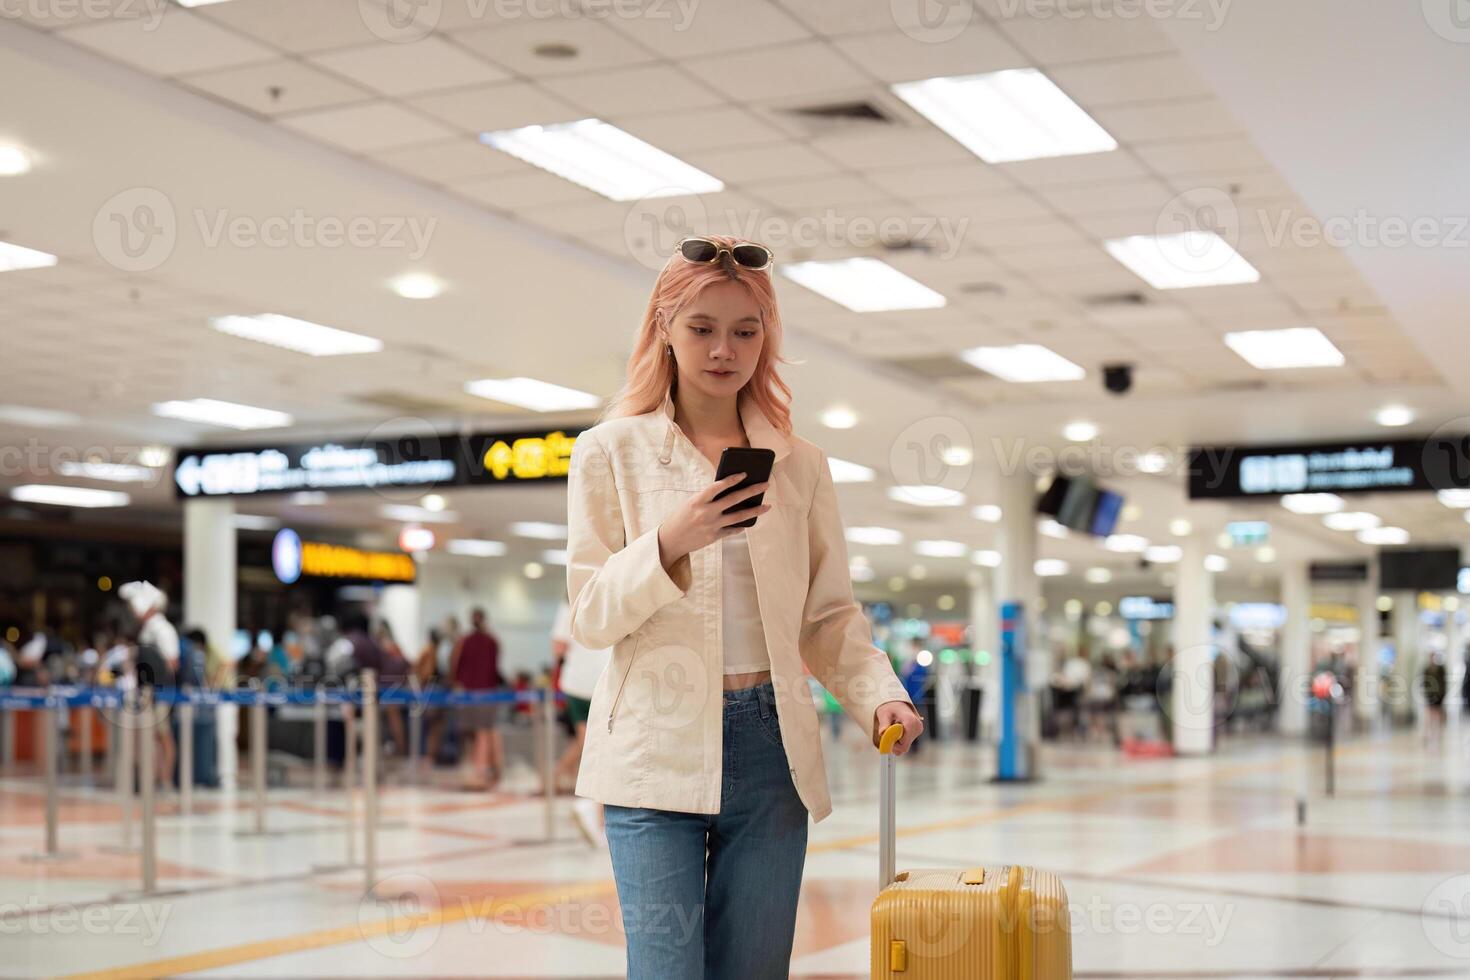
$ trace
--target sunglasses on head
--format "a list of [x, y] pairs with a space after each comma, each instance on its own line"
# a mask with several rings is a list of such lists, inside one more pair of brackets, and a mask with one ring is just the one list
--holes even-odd
[[722, 254], [728, 253], [736, 264], [751, 271], [763, 271], [769, 269], [775, 261], [772, 252], [763, 245], [747, 242], [740, 242], [728, 247], [706, 238], [690, 237], [679, 241], [676, 252], [686, 261], [698, 264], [712, 264], [718, 261]]

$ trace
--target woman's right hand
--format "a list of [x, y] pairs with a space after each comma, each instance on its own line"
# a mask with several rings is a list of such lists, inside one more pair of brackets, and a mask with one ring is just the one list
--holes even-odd
[[766, 513], [773, 506], [768, 503], [726, 514], [724, 511], [766, 491], [770, 481], [756, 484], [715, 501], [717, 495], [739, 484], [746, 474], [737, 473], [715, 482], [692, 497], [660, 525], [658, 535], [661, 562], [667, 568], [682, 557], [740, 530], [732, 526]]

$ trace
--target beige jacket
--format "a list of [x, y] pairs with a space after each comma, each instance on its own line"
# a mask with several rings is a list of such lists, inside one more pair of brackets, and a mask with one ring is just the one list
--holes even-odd
[[[643, 415], [609, 420], [582, 433], [575, 442], [569, 475], [568, 583], [572, 637], [589, 648], [612, 647], [614, 653], [594, 692], [576, 793], [607, 804], [715, 814], [721, 808], [723, 687], [721, 581], [722, 551], [718, 541], [680, 559], [668, 573], [661, 564], [656, 530], [675, 508], [714, 481], [714, 468], [675, 424], [671, 397], [660, 409]], [[844, 533], [826, 455], [816, 445], [778, 432], [753, 403], [741, 397], [740, 412], [750, 445], [772, 449], [776, 457], [766, 501], [774, 505], [747, 533], [762, 623], [771, 662], [779, 726], [794, 786], [815, 821], [831, 813], [816, 710], [802, 664], [830, 691], [867, 734], [873, 732], [876, 707], [887, 701], [910, 701], [885, 655], [871, 644], [869, 624], [852, 595]]]

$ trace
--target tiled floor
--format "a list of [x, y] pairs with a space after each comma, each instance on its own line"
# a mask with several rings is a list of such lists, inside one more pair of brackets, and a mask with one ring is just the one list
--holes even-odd
[[[1324, 798], [1320, 754], [1280, 740], [1236, 741], [1208, 760], [1127, 760], [1104, 748], [1062, 747], [1045, 752], [1045, 781], [1025, 787], [989, 785], [992, 752], [981, 747], [944, 744], [900, 762], [900, 867], [1030, 863], [1059, 872], [1068, 886], [1078, 978], [1470, 977], [1470, 750], [1457, 738], [1443, 754], [1428, 755], [1410, 736], [1352, 742], [1340, 749], [1335, 798]], [[580, 842], [563, 800], [551, 842], [542, 839], [544, 809], [524, 796], [396, 787], [382, 793], [378, 888], [365, 900], [363, 871], [341, 869], [348, 856], [340, 791], [321, 798], [303, 789], [272, 791], [265, 836], [253, 836], [249, 797], [203, 795], [191, 818], [170, 811], [158, 820], [160, 896], [137, 900], [137, 855], [117, 853], [119, 812], [105, 792], [68, 785], [61, 808], [63, 861], [27, 861], [43, 844], [43, 803], [32, 780], [0, 781], [0, 976], [60, 976], [112, 970], [115, 975], [621, 977], [622, 943], [607, 857]], [[875, 759], [854, 731], [828, 752], [837, 811], [813, 831], [791, 975], [805, 978], [867, 977], [867, 921], [877, 873]], [[1306, 827], [1296, 825], [1296, 797], [1311, 782]], [[530, 786], [530, 773], [522, 770], [511, 788]]]

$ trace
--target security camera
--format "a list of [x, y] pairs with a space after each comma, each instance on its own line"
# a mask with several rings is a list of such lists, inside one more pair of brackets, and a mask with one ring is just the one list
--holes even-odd
[[1103, 379], [1105, 389], [1110, 393], [1116, 395], [1123, 395], [1131, 389], [1133, 382], [1133, 364], [1112, 364], [1103, 366]]

